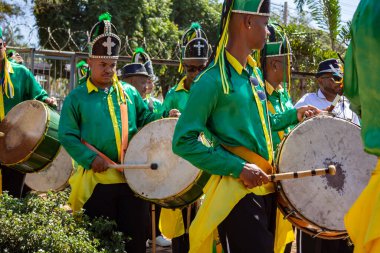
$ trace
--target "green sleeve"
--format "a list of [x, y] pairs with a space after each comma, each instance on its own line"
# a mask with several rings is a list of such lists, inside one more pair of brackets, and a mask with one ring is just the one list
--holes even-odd
[[179, 119], [175, 129], [172, 146], [173, 152], [187, 160], [195, 166], [211, 174], [222, 175], [230, 175], [238, 178], [243, 168], [245, 161], [227, 151], [219, 145], [215, 147], [207, 147], [201, 143], [198, 139], [199, 134], [205, 130], [209, 117], [216, 108], [219, 94], [222, 89], [216, 81], [209, 81], [203, 76], [198, 83], [193, 84], [188, 102], [186, 108]]
[[288, 127], [290, 126], [298, 123], [297, 113], [297, 109], [293, 108], [282, 113], [270, 114], [269, 114], [271, 129], [273, 131], [280, 131], [284, 130]]
[[173, 99], [172, 90], [168, 90], [170, 91], [167, 93], [165, 98], [161, 107], [161, 111], [164, 117], [168, 117], [170, 110], [173, 109]]
[[80, 115], [78, 115], [78, 108], [75, 104], [75, 99], [72, 99], [70, 95], [65, 99], [61, 113], [58, 132], [59, 140], [63, 146], [70, 155], [75, 161], [86, 169], [91, 169], [91, 165], [97, 154], [93, 151], [89, 149], [83, 144], [81, 142], [81, 132], [79, 124], [80, 120]]
[[32, 72], [27, 69], [25, 69], [26, 73], [26, 79], [25, 81], [27, 98], [25, 99], [35, 99], [40, 101], [44, 101], [45, 99], [49, 97], [47, 93], [42, 87], [36, 80]]
[[138, 128], [142, 127], [150, 122], [154, 121], [163, 117], [161, 112], [151, 112], [139, 93], [135, 91], [134, 90], [133, 95], [136, 111], [136, 124]]

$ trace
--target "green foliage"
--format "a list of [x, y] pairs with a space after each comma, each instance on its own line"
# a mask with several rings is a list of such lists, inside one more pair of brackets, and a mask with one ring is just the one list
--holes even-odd
[[23, 15], [24, 13], [19, 6], [11, 2], [10, 4], [9, 1], [1, 0], [0, 1], [0, 22], [4, 20], [7, 16], [17, 15]]
[[[329, 58], [338, 58], [337, 53], [331, 49], [328, 42], [329, 40], [329, 36], [326, 32], [313, 28], [308, 25], [310, 22], [304, 15], [300, 15], [299, 17], [291, 19], [289, 25], [285, 29], [291, 45], [293, 56], [293, 67], [296, 72], [316, 73], [319, 62]], [[302, 95], [308, 92], [313, 92], [317, 90], [317, 86], [313, 76], [303, 81], [298, 80], [292, 84], [291, 90], [291, 94], [294, 102], [297, 102]]]
[[336, 48], [336, 42], [340, 31], [341, 13], [341, 9], [339, 4], [339, 0], [294, 0], [300, 12], [302, 12], [305, 4], [311, 10], [311, 16], [313, 17], [314, 21], [316, 21], [319, 27], [329, 32], [329, 37], [332, 49], [335, 50]]
[[44, 198], [34, 195], [30, 195], [24, 199], [15, 199], [4, 193], [0, 198], [0, 252], [24, 253], [39, 252], [57, 253], [66, 252], [74, 253], [123, 252], [123, 238], [121, 233], [113, 232], [117, 224], [104, 219], [97, 219], [90, 222], [85, 215], [75, 218], [61, 207], [66, 203], [68, 194], [67, 192], [60, 192], [58, 193], [48, 193]]

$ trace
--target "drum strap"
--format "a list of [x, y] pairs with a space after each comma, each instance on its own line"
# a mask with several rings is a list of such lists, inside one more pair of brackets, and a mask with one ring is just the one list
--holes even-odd
[[[103, 159], [104, 159], [107, 163], [116, 165], [117, 163], [113, 161], [104, 154], [98, 150], [93, 146], [84, 140], [80, 141], [91, 150], [95, 152]], [[118, 169], [119, 171], [123, 171], [122, 169]]]
[[275, 170], [271, 164], [265, 159], [261, 156], [245, 147], [241, 146], [235, 147], [228, 146], [226, 145], [222, 145], [225, 149], [234, 154], [245, 160], [245, 161], [252, 162], [262, 169], [263, 171], [269, 175], [274, 173], [276, 171]]

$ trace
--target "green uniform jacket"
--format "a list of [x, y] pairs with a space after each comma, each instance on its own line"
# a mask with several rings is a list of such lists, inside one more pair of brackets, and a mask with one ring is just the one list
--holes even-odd
[[[64, 102], [61, 114], [59, 129], [59, 140], [73, 159], [86, 169], [90, 169], [90, 166], [97, 154], [89, 149], [81, 143], [82, 139], [89, 143], [112, 160], [118, 162], [119, 160], [114, 131], [109, 108], [107, 101], [107, 96], [112, 96], [116, 116], [120, 133], [121, 131], [121, 121], [120, 108], [117, 101], [117, 93], [113, 87], [109, 88], [108, 95], [105, 90], [99, 89], [91, 83], [89, 78], [87, 83], [79, 86], [70, 93], [66, 98]], [[152, 121], [161, 118], [161, 115], [150, 112], [143, 100], [135, 88], [129, 84], [123, 83], [123, 88], [127, 96], [128, 115], [129, 139], [137, 132], [137, 129]]]
[[[197, 140], [198, 136], [205, 128], [209, 130], [216, 142], [230, 146], [243, 146], [255, 152], [267, 160], [269, 157], [266, 140], [260, 118], [258, 108], [256, 104], [249, 79], [250, 76], [254, 77], [253, 67], [247, 65], [246, 69], [232, 56], [226, 60], [226, 67], [230, 72], [232, 88], [229, 94], [225, 94], [222, 87], [220, 74], [218, 66], [212, 68], [205, 72], [192, 86], [187, 106], [177, 123], [173, 139], [173, 151], [177, 154], [183, 157], [197, 167], [206, 171], [211, 174], [222, 175], [231, 175], [238, 178], [245, 163], [244, 160], [232, 154], [217, 144], [213, 147], [207, 147]], [[273, 128], [276, 130], [282, 129], [289, 125], [297, 122], [296, 109], [280, 114], [271, 115], [270, 120]], [[261, 102], [265, 112], [266, 110], [266, 99], [264, 98]], [[259, 85], [255, 88], [265, 94], [264, 88]], [[259, 75], [255, 78], [261, 78]], [[266, 123], [268, 127], [268, 119]]]
[[149, 97], [144, 99], [144, 103], [146, 104], [150, 111], [155, 112], [153, 113], [158, 113], [162, 112], [162, 102], [156, 98], [155, 98], [151, 96]]
[[[272, 85], [268, 82], [265, 83], [266, 89], [268, 101], [268, 110], [270, 114], [281, 113], [294, 109], [294, 107], [292, 103], [292, 101], [288, 92], [285, 88], [280, 87], [279, 89], [275, 90]], [[288, 134], [294, 126], [295, 125], [292, 125], [285, 128], [284, 131], [273, 131], [273, 128], [272, 131], [272, 139], [275, 152], [282, 139], [284, 134]], [[273, 107], [274, 111], [273, 113], [272, 109]]]
[[184, 84], [184, 82], [186, 78], [186, 75], [180, 82], [169, 90], [164, 100], [162, 109], [165, 113], [165, 115], [169, 115], [168, 114], [171, 109], [177, 109], [182, 113], [185, 109], [187, 102], [189, 98], [189, 91], [185, 89]]
[[[5, 115], [16, 105], [26, 100], [32, 100], [34, 99], [42, 101], [49, 97], [47, 93], [36, 80], [31, 71], [29, 71], [25, 66], [16, 63], [10, 62], [10, 67], [9, 69], [10, 77], [14, 87], [14, 98], [9, 98], [4, 94], [0, 94], [3, 98], [4, 104], [4, 109]], [[3, 77], [5, 72], [1, 72], [1, 80]]]
[[359, 4], [352, 21], [351, 33], [352, 37], [351, 42], [348, 48], [345, 59], [344, 84], [344, 95], [350, 98], [351, 109], [361, 116], [362, 138], [364, 143], [365, 151], [380, 157], [380, 87], [380, 77], [379, 73], [380, 63], [380, 31], [379, 27], [380, 21], [380, 5], [378, 1], [370, 0], [362, 0]]

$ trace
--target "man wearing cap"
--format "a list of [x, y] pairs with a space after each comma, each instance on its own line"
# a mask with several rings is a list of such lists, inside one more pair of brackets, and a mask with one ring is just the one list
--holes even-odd
[[[283, 113], [294, 108], [289, 92], [290, 84], [291, 65], [292, 61], [291, 57], [292, 55], [289, 41], [288, 40], [282, 29], [279, 25], [272, 24], [267, 26], [270, 33], [268, 40], [262, 52], [261, 64], [263, 71], [263, 77], [265, 81], [265, 86], [267, 95], [268, 107], [269, 113], [274, 114], [279, 113]], [[279, 145], [285, 134], [289, 133], [293, 125], [291, 125], [280, 131], [272, 131], [272, 138], [275, 151]]]
[[10, 62], [18, 63], [19, 64], [23, 64], [24, 62], [23, 58], [21, 57], [19, 53], [14, 50], [8, 50], [7, 53], [7, 58], [8, 58]]
[[129, 64], [126, 64], [126, 65], [122, 67], [121, 74], [122, 74], [121, 79], [125, 82], [130, 84], [134, 87], [136, 88], [142, 98], [144, 98], [146, 94], [147, 85], [149, 77], [149, 75], [146, 70], [143, 64], [139, 63], [133, 63]]
[[[36, 80], [31, 72], [23, 65], [8, 60], [6, 53], [6, 46], [5, 41], [2, 35], [2, 30], [0, 27], [0, 105], [0, 122], [4, 119], [5, 115], [16, 105], [26, 100], [32, 100], [34, 99], [42, 101], [53, 106], [57, 106], [56, 98], [51, 97], [50, 99], [47, 93]], [[0, 181], [2, 176], [2, 188], [14, 197], [20, 198], [24, 186], [25, 174], [19, 172], [0, 165]]]
[[[268, 32], [267, 27], [270, 9], [270, 1], [266, 0], [232, 1], [224, 1], [219, 41], [214, 56], [208, 66], [194, 81], [186, 107], [178, 121], [173, 138], [173, 151], [201, 169], [212, 175], [205, 188], [205, 200], [199, 210], [190, 228], [190, 253], [197, 252], [210, 252], [217, 231], [225, 252], [242, 253], [252, 252], [269, 253], [274, 252], [274, 234], [276, 206], [274, 185], [269, 183], [268, 174], [272, 173], [273, 149], [270, 134], [269, 122], [276, 120], [277, 124], [273, 126], [274, 130], [280, 129], [287, 125], [296, 123], [304, 117], [314, 115], [320, 111], [310, 106], [290, 110], [282, 114], [276, 114], [268, 117], [265, 87], [251, 54], [253, 49], [263, 49]], [[198, 141], [198, 135], [206, 129], [217, 139], [214, 147], [207, 147]]]
[[143, 48], [137, 48], [133, 54], [132, 59], [132, 63], [141, 63], [143, 64], [145, 69], [149, 76], [147, 83], [145, 92], [145, 96], [143, 97], [144, 101], [148, 106], [149, 110], [153, 111], [154, 112], [161, 112], [162, 108], [162, 102], [158, 99], [153, 96], [152, 91], [154, 88], [155, 84], [158, 80], [157, 76], [155, 75], [152, 62], [149, 55], [147, 54]]
[[335, 98], [340, 98], [333, 111], [331, 112], [338, 117], [348, 120], [360, 126], [360, 121], [357, 115], [350, 108], [350, 104], [347, 98], [343, 96], [336, 97], [339, 94], [341, 94], [343, 87], [343, 69], [342, 65], [338, 63], [337, 59], [329, 59], [324, 61], [319, 64], [318, 71], [316, 77], [319, 87], [318, 91], [315, 93], [308, 93], [303, 96], [295, 105], [296, 108], [306, 105], [312, 105], [320, 109], [325, 109], [329, 107], [333, 102]]
[[181, 50], [179, 71], [181, 74], [184, 70], [186, 74], [179, 83], [169, 90], [163, 102], [163, 109], [166, 113], [171, 109], [177, 109], [181, 112], [185, 109], [189, 95], [189, 91], [194, 79], [205, 67], [211, 52], [211, 47], [208, 42], [207, 37], [199, 24], [200, 23], [192, 23], [189, 29], [186, 30], [181, 40]]
[[144, 253], [145, 249], [148, 209], [147, 203], [134, 195], [123, 175], [119, 170], [108, 168], [114, 163], [123, 163], [124, 154], [130, 140], [139, 128], [152, 121], [162, 117], [160, 115], [150, 112], [136, 89], [128, 84], [123, 84], [116, 78], [116, 68], [121, 42], [115, 27], [111, 22], [111, 16], [106, 12], [99, 17], [99, 22], [95, 24], [90, 33], [89, 42], [89, 55], [88, 64], [91, 70], [90, 76], [66, 97], [62, 110], [59, 129], [59, 140], [71, 156], [78, 164], [78, 168], [70, 179], [71, 191], [69, 203], [74, 212], [84, 209], [86, 214], [92, 217], [98, 217], [105, 216], [116, 222], [118, 230], [124, 233], [126, 240], [125, 248], [127, 252]]
[[345, 216], [345, 224], [348, 234], [355, 246], [354, 253], [375, 253], [380, 252], [380, 140], [380, 87], [379, 89], [380, 77], [379, 73], [380, 67], [380, 36], [378, 23], [380, 23], [380, 2], [376, 0], [361, 0], [352, 19], [351, 34], [352, 38], [345, 57], [345, 77], [344, 94], [351, 99], [351, 107], [362, 116], [362, 126], [361, 133], [365, 151], [370, 154], [377, 156], [378, 162], [376, 166], [373, 170], [368, 184]]

